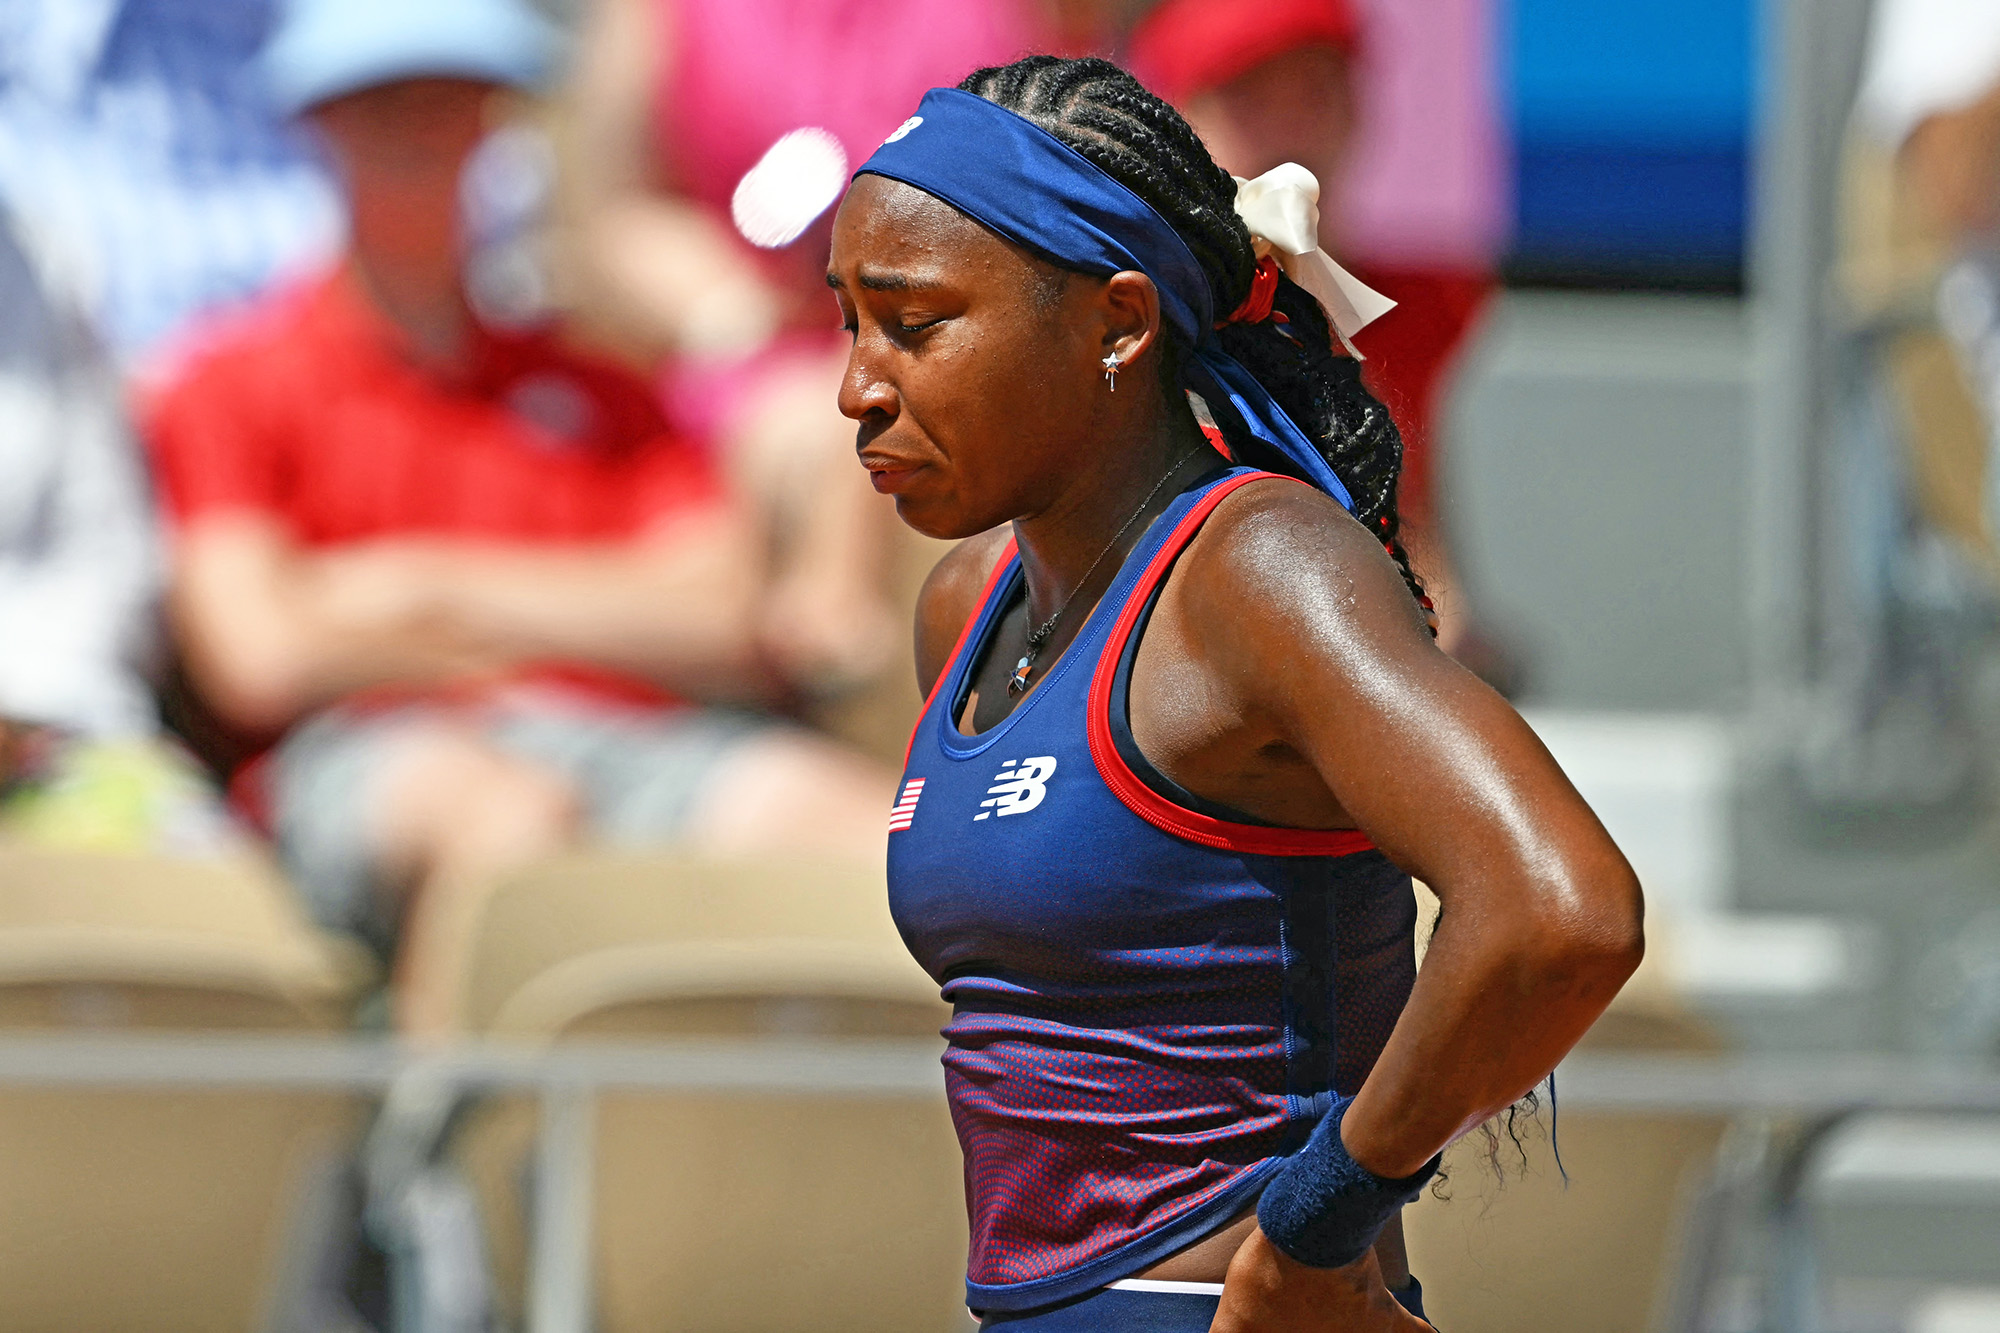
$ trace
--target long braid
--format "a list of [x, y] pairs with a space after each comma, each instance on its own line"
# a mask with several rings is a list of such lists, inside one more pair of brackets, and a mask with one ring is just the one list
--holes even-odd
[[[973, 72], [959, 87], [1034, 121], [1139, 196], [1171, 223], [1187, 244], [1208, 279], [1215, 311], [1235, 310], [1249, 292], [1257, 261], [1250, 236], [1234, 210], [1235, 185], [1181, 115], [1118, 66], [1097, 58], [1072, 60], [1043, 55]], [[1363, 386], [1356, 361], [1333, 353], [1332, 331], [1316, 299], [1288, 279], [1281, 279], [1274, 307], [1287, 322], [1229, 325], [1218, 332], [1224, 349], [1254, 375], [1315, 444], [1355, 500], [1355, 516], [1381, 541], [1396, 561], [1414, 597], [1429, 606], [1400, 541], [1397, 493], [1402, 464], [1403, 440], [1389, 411]], [[1242, 462], [1297, 476], [1296, 465], [1254, 439], [1230, 437], [1228, 442]], [[1184, 352], [1169, 342], [1169, 367]]]

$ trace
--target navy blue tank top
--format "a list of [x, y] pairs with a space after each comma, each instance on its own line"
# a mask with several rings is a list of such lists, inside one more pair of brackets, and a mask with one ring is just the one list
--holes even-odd
[[1268, 474], [1235, 468], [1182, 494], [1149, 528], [1076, 639], [1012, 713], [985, 733], [966, 737], [956, 725], [997, 621], [1021, 590], [1020, 562], [1010, 544], [919, 718], [891, 821], [889, 879], [892, 912], [904, 940], [953, 1007], [944, 1062], [950, 1105], [964, 1154], [971, 1236], [966, 1302], [975, 1309], [1022, 1310], [1063, 1300], [1142, 1270], [1239, 1214], [1330, 1105], [1333, 1092], [1356, 1092], [1401, 1011], [1414, 977], [1412, 884], [1358, 832], [1277, 828], [1202, 802], [1157, 773], [1131, 742], [1125, 695], [1143, 626], [1177, 557], [1225, 495]]

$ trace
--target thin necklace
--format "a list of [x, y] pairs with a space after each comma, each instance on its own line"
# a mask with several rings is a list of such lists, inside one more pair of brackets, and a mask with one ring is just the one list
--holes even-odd
[[1026, 642], [1026, 654], [1020, 658], [1008, 683], [1008, 693], [1016, 695], [1026, 693], [1034, 663], [1041, 650], [1053, 635], [1060, 620], [1077, 593], [1087, 585], [1095, 570], [1150, 504], [1171, 477], [1204, 446], [1196, 445], [1173, 463], [1101, 551], [1060, 607], [1043, 623], [1029, 632]]

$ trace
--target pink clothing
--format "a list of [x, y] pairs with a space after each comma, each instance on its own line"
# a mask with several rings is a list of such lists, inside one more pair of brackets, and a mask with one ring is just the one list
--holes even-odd
[[1511, 211], [1496, 88], [1496, 0], [1362, 0], [1364, 38], [1361, 44], [1359, 130], [1347, 178], [1333, 195], [1341, 201], [1341, 233], [1347, 253], [1355, 259], [1382, 264], [1479, 270], [1489, 266], [1505, 242]]
[[670, 57], [657, 109], [657, 140], [670, 183], [686, 195], [726, 214], [735, 185], [780, 137], [801, 127], [821, 127], [840, 139], [852, 170], [913, 111], [922, 93], [932, 86], [953, 85], [980, 66], [1004, 63], [1035, 50], [1037, 34], [1015, 0], [664, 0], [658, 3]]
[[[840, 141], [851, 172], [907, 117], [929, 87], [956, 84], [978, 67], [1004, 63], [1044, 47], [1022, 0], [654, 0], [665, 51], [654, 109], [655, 150], [666, 186], [711, 210], [732, 237], [731, 201], [739, 181], [781, 137], [806, 126], [827, 130]], [[774, 344], [747, 358], [720, 363], [684, 360], [666, 367], [662, 388], [677, 421], [697, 435], [714, 440], [743, 403], [756, 401], [763, 383], [835, 348], [837, 311], [823, 284], [833, 210], [830, 206], [803, 234], [777, 250], [754, 251], [781, 300], [786, 331]]]

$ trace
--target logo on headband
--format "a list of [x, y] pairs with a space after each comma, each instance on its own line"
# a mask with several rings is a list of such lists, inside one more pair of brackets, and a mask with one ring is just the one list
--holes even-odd
[[910, 117], [904, 122], [883, 141], [884, 145], [895, 143], [906, 137], [923, 123], [925, 119], [920, 115]]

